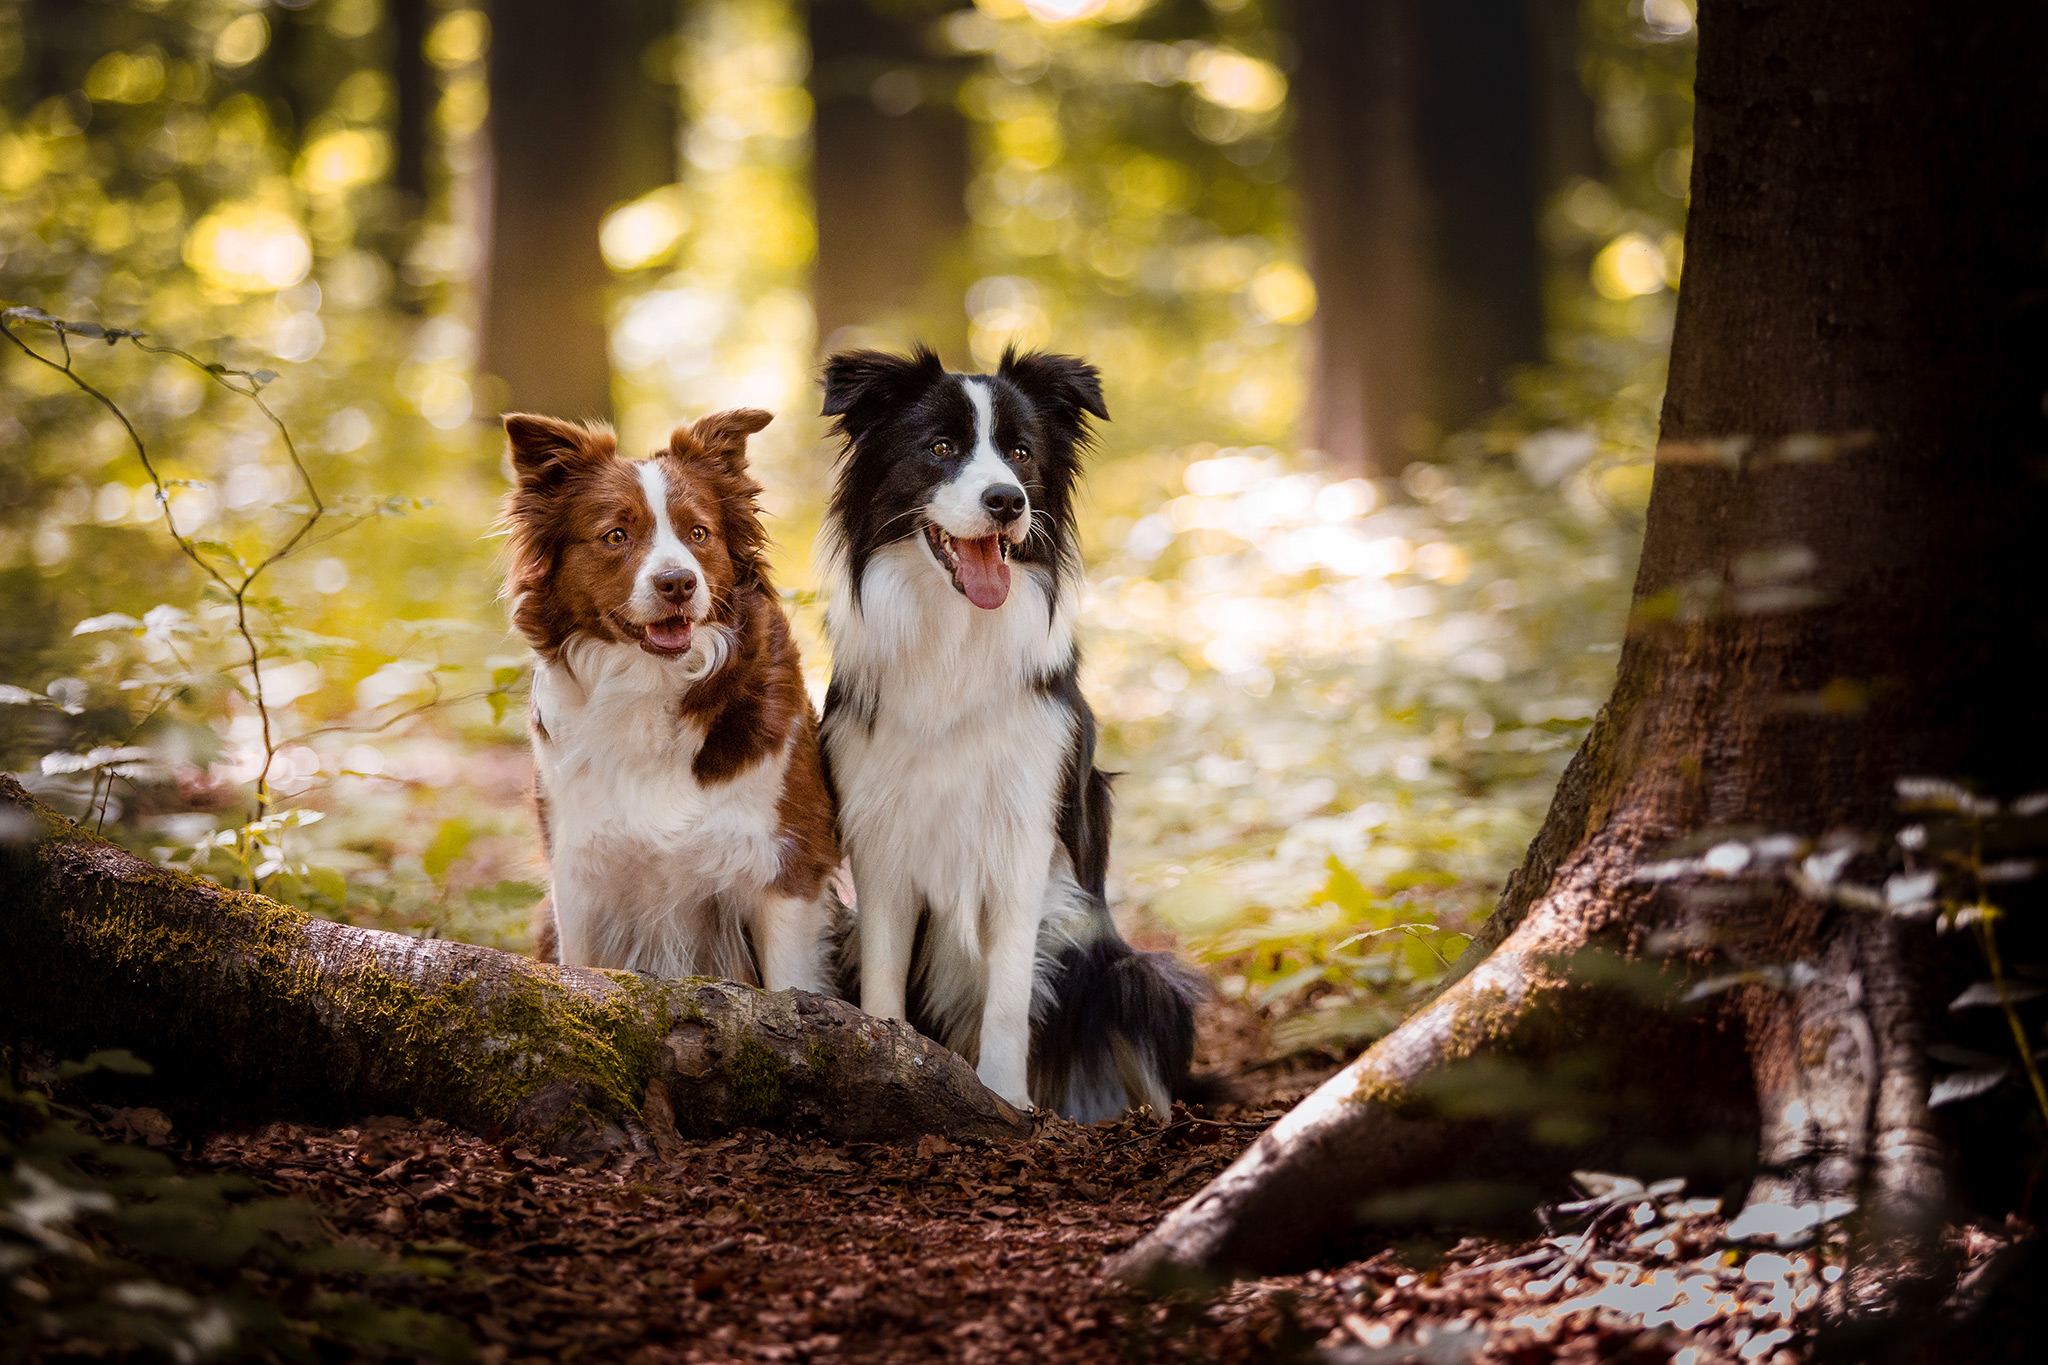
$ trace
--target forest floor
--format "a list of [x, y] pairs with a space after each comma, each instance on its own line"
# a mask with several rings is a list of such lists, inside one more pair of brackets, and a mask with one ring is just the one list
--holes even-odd
[[1432, 1252], [1391, 1248], [1335, 1269], [1145, 1297], [1105, 1286], [1099, 1268], [1226, 1165], [1332, 1068], [1329, 1060], [1271, 1058], [1257, 1016], [1219, 1005], [1204, 1018], [1202, 1063], [1241, 1078], [1240, 1103], [1200, 1116], [1179, 1109], [1164, 1127], [1136, 1119], [1093, 1127], [1043, 1119], [1031, 1141], [839, 1146], [751, 1132], [685, 1146], [671, 1157], [631, 1156], [579, 1165], [453, 1131], [438, 1123], [375, 1117], [340, 1129], [282, 1123], [193, 1139], [153, 1133], [190, 1170], [248, 1177], [263, 1191], [316, 1204], [335, 1238], [425, 1268], [342, 1283], [385, 1305], [423, 1308], [460, 1323], [483, 1361], [959, 1360], [963, 1361], [1286, 1360], [1474, 1362], [1792, 1362], [1802, 1358], [1793, 1328], [1810, 1317], [1823, 1272], [1805, 1257], [1725, 1250], [1717, 1211], [1665, 1190], [1623, 1189], [1578, 1215], [1589, 1240], [1566, 1234], [1517, 1246], [1471, 1240]]

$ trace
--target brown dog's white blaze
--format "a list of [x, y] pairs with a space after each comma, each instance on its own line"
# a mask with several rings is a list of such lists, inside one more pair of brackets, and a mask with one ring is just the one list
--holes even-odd
[[[704, 571], [704, 560], [716, 557], [723, 540], [713, 541], [711, 521], [722, 500], [737, 493], [751, 505], [761, 490], [745, 473], [745, 439], [771, 422], [772, 415], [760, 409], [740, 409], [714, 414], [696, 424], [676, 427], [667, 452], [639, 465], [643, 493], [654, 516], [655, 531], [636, 572], [636, 597], [655, 609], [673, 604], [678, 610], [643, 624], [642, 647], [660, 655], [679, 656], [689, 652], [696, 623], [720, 590], [719, 580]], [[736, 477], [744, 487], [729, 486]]]
[[825, 881], [839, 859], [834, 814], [795, 643], [766, 572], [766, 540], [756, 502], [761, 490], [747, 470], [745, 440], [770, 422], [768, 412], [741, 408], [677, 427], [666, 448], [639, 462], [619, 457], [611, 430], [519, 414], [505, 419], [515, 481], [504, 512], [512, 554], [506, 587], [515, 626], [537, 652], [532, 725], [561, 956], [580, 965], [728, 976], [772, 987], [823, 988]]

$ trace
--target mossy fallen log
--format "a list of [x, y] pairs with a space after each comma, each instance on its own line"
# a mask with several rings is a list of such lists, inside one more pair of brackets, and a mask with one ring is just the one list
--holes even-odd
[[1029, 1120], [983, 1087], [965, 1061], [899, 1022], [882, 1021], [839, 1001], [795, 991], [771, 993], [715, 979], [664, 981], [624, 973], [554, 966], [496, 949], [351, 927], [147, 863], [38, 804], [14, 780], [0, 774], [0, 1041], [33, 1045], [65, 1057], [122, 1047], [151, 1063], [155, 1103], [241, 1116], [351, 1117], [369, 1113], [416, 1114], [573, 1153], [651, 1144], [757, 1126], [852, 1141], [892, 1140], [922, 1135], [1013, 1137], [1029, 1133]]

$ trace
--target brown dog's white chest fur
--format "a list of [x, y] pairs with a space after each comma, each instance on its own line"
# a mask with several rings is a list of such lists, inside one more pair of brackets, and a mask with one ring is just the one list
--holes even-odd
[[782, 873], [781, 801], [797, 726], [771, 741], [759, 761], [726, 780], [706, 784], [692, 770], [706, 738], [705, 726], [675, 706], [674, 663], [653, 658], [634, 646], [592, 643], [536, 670], [532, 700], [534, 724], [544, 733], [534, 751], [549, 815], [550, 859], [562, 961], [634, 968], [667, 977], [702, 974], [744, 981], [756, 979], [740, 930], [754, 906], [782, 900], [772, 889]]

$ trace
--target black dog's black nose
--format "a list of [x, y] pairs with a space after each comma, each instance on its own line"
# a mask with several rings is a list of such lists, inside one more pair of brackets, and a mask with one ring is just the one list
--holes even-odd
[[982, 506], [998, 524], [1007, 526], [1023, 515], [1028, 505], [1026, 495], [1022, 489], [1013, 485], [994, 485], [985, 490], [981, 498]]
[[697, 583], [696, 574], [686, 569], [668, 569], [655, 574], [652, 581], [657, 591], [669, 601], [680, 603], [693, 594]]

